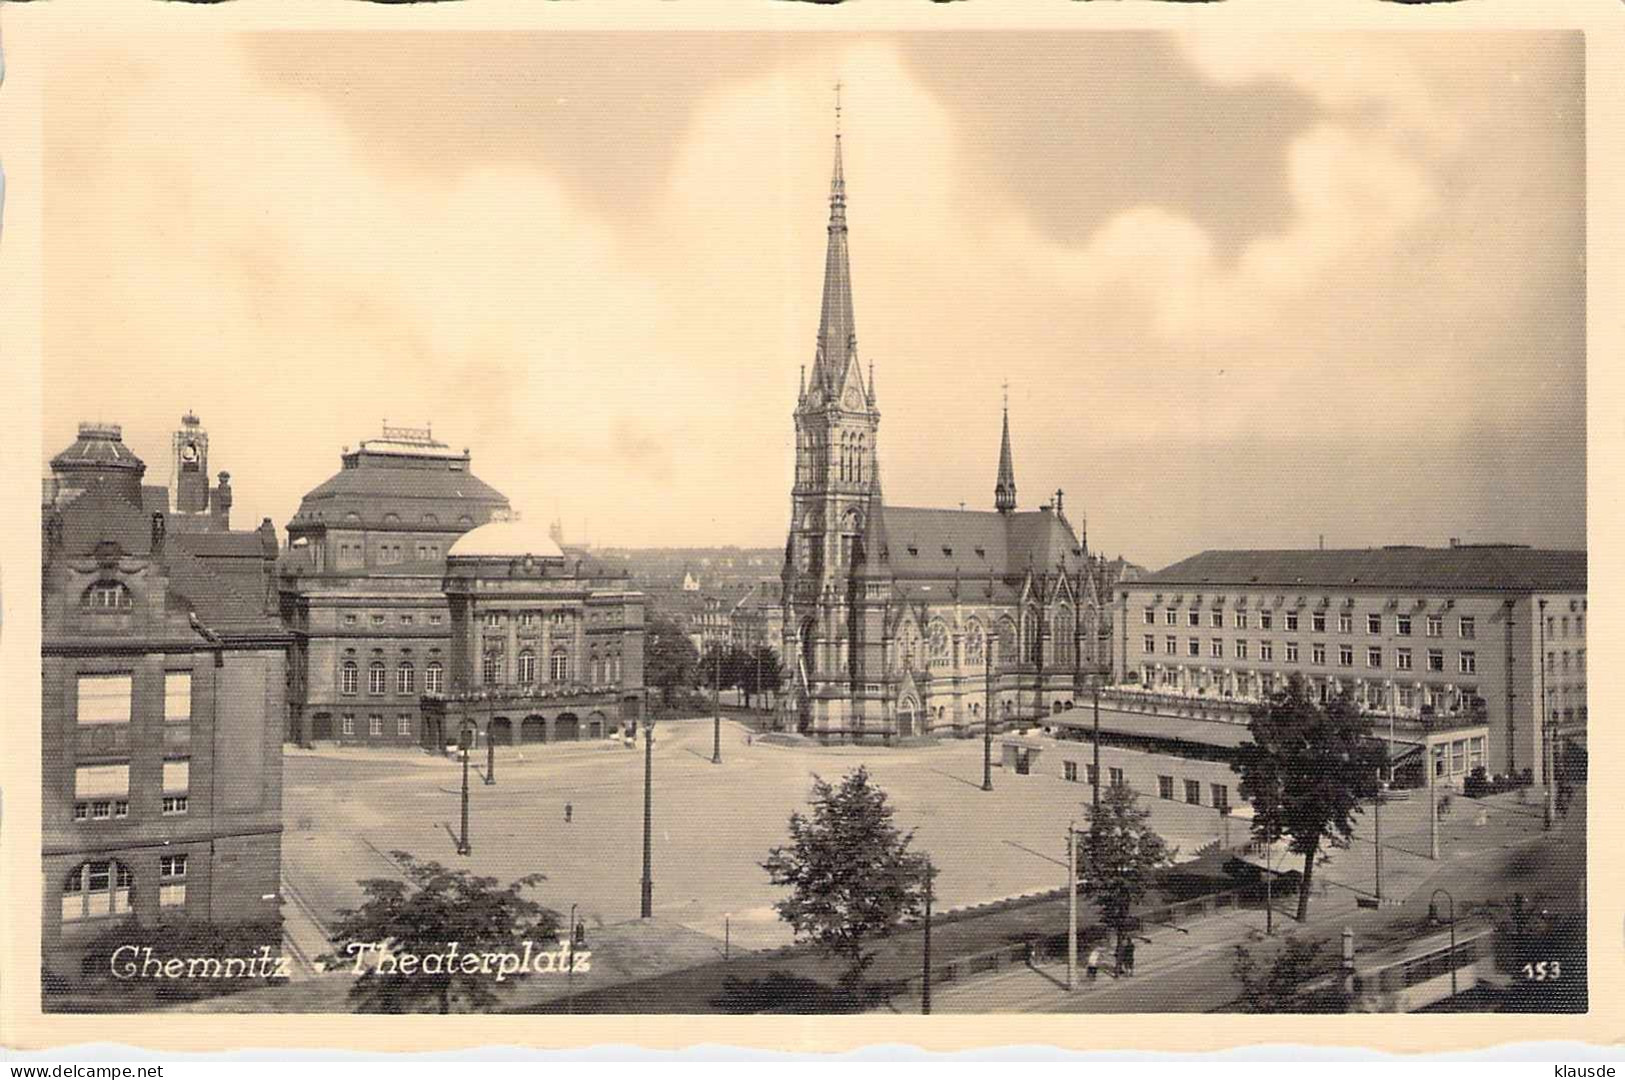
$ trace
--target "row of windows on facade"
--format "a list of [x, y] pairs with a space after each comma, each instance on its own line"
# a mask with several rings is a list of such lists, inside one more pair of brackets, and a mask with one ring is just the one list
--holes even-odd
[[[994, 645], [994, 658], [1024, 656], [1030, 664], [1040, 660], [1042, 645], [1038, 616], [1030, 611], [1024, 616], [1022, 639], [1026, 649], [1018, 650], [1015, 621], [1007, 619], [1001, 621]], [[953, 660], [952, 640], [947, 624], [937, 618], [928, 625], [924, 652], [930, 667], [937, 668], [952, 666]], [[1063, 606], [1052, 620], [1052, 653], [1057, 662], [1069, 662], [1073, 654], [1075, 624], [1069, 607]], [[962, 637], [963, 663], [973, 666], [985, 663], [987, 658], [988, 638], [980, 622], [973, 617], [967, 621]], [[898, 648], [905, 663], [911, 665], [921, 646], [919, 633], [909, 623], [898, 636]]]
[[[397, 615], [397, 622], [403, 626], [412, 626], [416, 624], [417, 613], [403, 612]], [[385, 613], [374, 612], [367, 615], [371, 626], [385, 626], [388, 618]], [[348, 612], [343, 615], [343, 624], [347, 626], [357, 626], [360, 622], [360, 613]], [[437, 626], [443, 624], [443, 615], [439, 613], [426, 613], [426, 620], [428, 624]]]
[[[1457, 673], [1472, 674], [1477, 672], [1477, 651], [1464, 649], [1456, 652]], [[1407, 648], [1395, 648], [1392, 657], [1395, 671], [1414, 671], [1413, 651]], [[1426, 671], [1443, 673], [1446, 669], [1446, 655], [1444, 649], [1428, 649], [1426, 656]], [[1385, 651], [1381, 646], [1368, 646], [1365, 650], [1365, 666], [1369, 669], [1380, 669], [1384, 667]], [[1238, 660], [1252, 659], [1252, 642], [1246, 639], [1238, 639], [1230, 644], [1228, 655]], [[1337, 645], [1337, 666], [1354, 667], [1356, 660], [1356, 648], [1352, 644]], [[1212, 659], [1225, 659], [1227, 655], [1226, 641], [1220, 637], [1208, 640], [1206, 655]], [[1325, 644], [1317, 642], [1310, 646], [1310, 665], [1327, 666], [1328, 649]], [[1256, 659], [1266, 662], [1275, 662], [1274, 641], [1257, 641]], [[1300, 663], [1301, 650], [1298, 641], [1284, 642], [1284, 663]], [[1202, 638], [1192, 637], [1185, 642], [1184, 656], [1195, 658], [1203, 656]], [[1164, 641], [1164, 655], [1180, 655], [1179, 639], [1169, 634]], [[1158, 654], [1156, 635], [1146, 634], [1142, 643], [1144, 654]]]
[[[376, 546], [378, 565], [389, 565], [403, 563], [406, 558], [404, 545], [397, 543], [383, 543]], [[437, 543], [420, 543], [415, 544], [415, 556], [418, 561], [438, 560], [441, 556], [441, 545]], [[341, 542], [338, 547], [339, 561], [361, 560], [365, 553], [365, 546], [360, 543], [352, 544]]]
[[[1571, 621], [1569, 616], [1556, 617], [1552, 616], [1546, 616], [1546, 636], [1550, 638], [1558, 636], [1565, 637], [1570, 636]], [[1575, 636], [1584, 636], [1584, 615], [1574, 615], [1573, 620], [1573, 632]]]
[[[590, 625], [623, 622], [623, 617], [619, 610], [588, 610], [582, 615], [570, 610], [561, 609], [547, 612], [523, 611], [512, 614], [512, 618], [517, 626], [523, 629], [541, 625], [544, 614], [553, 627], [569, 626], [574, 618], [581, 617]], [[499, 629], [507, 623], [510, 614], [499, 611], [486, 611], [483, 617], [484, 625], [489, 629]]]
[[[381, 696], [388, 693], [389, 675], [387, 666], [381, 661], [372, 661], [368, 667], [368, 693], [373, 696]], [[416, 668], [412, 663], [403, 661], [395, 667], [395, 685], [397, 694], [407, 695], [416, 693]], [[358, 694], [359, 666], [356, 661], [346, 660], [340, 666], [340, 694], [353, 695]], [[425, 666], [423, 679], [425, 692], [432, 694], [442, 693], [444, 686], [444, 667], [439, 661], [432, 661]]]
[[[590, 658], [588, 678], [591, 685], [619, 683], [623, 677], [622, 658], [617, 653], [602, 658], [595, 654]], [[517, 683], [525, 686], [537, 682], [537, 656], [528, 649], [519, 653], [515, 667]], [[548, 675], [551, 682], [564, 682], [571, 678], [570, 656], [564, 649], [555, 649], [549, 659]], [[504, 662], [500, 654], [488, 653], [482, 659], [482, 681], [489, 686], [503, 681]]]
[[[823, 432], [810, 431], [803, 434], [798, 455], [798, 481], [803, 485], [813, 482], [829, 469], [830, 457], [827, 438]], [[866, 448], [863, 432], [840, 432], [837, 468], [839, 482], [860, 484], [865, 481]]]
[[[132, 672], [81, 674], [76, 678], [76, 722], [81, 725], [127, 724], [131, 721], [135, 679]], [[190, 721], [192, 714], [192, 673], [188, 671], [166, 671], [164, 675], [164, 694], [163, 717], [166, 722]]]
[[[129, 760], [78, 765], [75, 770], [73, 818], [77, 822], [98, 822], [127, 819], [130, 814], [131, 801]], [[189, 809], [190, 758], [169, 758], [162, 762], [161, 790], [152, 803], [165, 816], [185, 815]]]
[[[396, 718], [396, 736], [409, 737], [414, 735], [413, 719], [407, 714], [399, 714]], [[380, 736], [384, 734], [385, 716], [374, 714], [368, 717], [368, 733], [372, 736]], [[341, 733], [348, 736], [356, 734], [356, 714], [342, 714], [341, 719]]]
[[[1234, 629], [1250, 629], [1256, 621], [1258, 629], [1269, 630], [1274, 628], [1275, 612], [1264, 609], [1255, 613], [1238, 610], [1231, 613], [1231, 624]], [[1446, 620], [1443, 615], [1429, 614], [1424, 619], [1425, 637], [1443, 638]], [[1476, 638], [1476, 616], [1458, 616], [1456, 626], [1458, 638], [1469, 640]], [[1413, 635], [1414, 620], [1411, 614], [1393, 615], [1393, 633], [1398, 636]], [[1364, 616], [1365, 632], [1372, 635], [1384, 633], [1384, 617], [1377, 613], [1369, 613]], [[1337, 633], [1354, 634], [1355, 615], [1345, 611], [1336, 614]], [[1317, 634], [1327, 632], [1328, 614], [1323, 611], [1310, 612], [1310, 629]], [[1287, 631], [1299, 631], [1302, 620], [1300, 611], [1286, 611], [1282, 613], [1283, 628]], [[1185, 612], [1184, 626], [1195, 627], [1203, 626], [1200, 609], [1191, 608]], [[1212, 628], [1224, 628], [1226, 614], [1221, 610], [1210, 610], [1208, 624]], [[1179, 609], [1169, 608], [1164, 611], [1164, 625], [1180, 626]], [[1145, 625], [1157, 625], [1155, 607], [1145, 607], [1142, 618]], [[1564, 634], [1568, 633], [1568, 617], [1563, 617]]]
[[[1080, 774], [1079, 762], [1070, 760], [1063, 760], [1063, 779], [1072, 782], [1084, 782], [1092, 786], [1098, 783], [1097, 767], [1091, 763], [1085, 763]], [[1228, 785], [1210, 783], [1211, 806], [1227, 813], [1230, 805]], [[1202, 782], [1186, 778], [1183, 782], [1184, 802], [1193, 805], [1202, 805]], [[1171, 776], [1158, 776], [1159, 798], [1170, 800], [1175, 799], [1175, 778]], [[1124, 770], [1119, 767], [1107, 767], [1107, 781], [1109, 786], [1121, 788], [1126, 784]]]
[[[1267, 690], [1283, 690], [1288, 684], [1288, 675], [1279, 672], [1267, 673], [1228, 670], [1213, 672], [1175, 667], [1143, 665], [1140, 670], [1141, 685], [1177, 693], [1216, 691], [1223, 697], [1257, 698]], [[1393, 687], [1393, 697], [1387, 697], [1381, 684], [1355, 679], [1352, 686], [1356, 704], [1377, 710], [1391, 706], [1408, 710], [1423, 704], [1433, 708], [1457, 711], [1478, 697], [1476, 684], [1427, 684]], [[1315, 675], [1308, 680], [1309, 695], [1325, 704], [1342, 689], [1343, 680]]]
[[[115, 860], [97, 860], [84, 863], [68, 873], [63, 882], [61, 909], [62, 922], [77, 922], [89, 919], [118, 917], [129, 914], [136, 885], [134, 872], [126, 865]], [[160, 907], [181, 907], [185, 905], [188, 856], [182, 853], [159, 856], [159, 884], [158, 895]]]

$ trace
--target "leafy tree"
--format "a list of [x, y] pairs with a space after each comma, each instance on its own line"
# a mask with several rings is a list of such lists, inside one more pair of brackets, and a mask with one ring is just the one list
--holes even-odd
[[693, 686], [699, 655], [692, 642], [677, 624], [667, 617], [657, 615], [650, 619], [645, 636], [645, 678], [648, 684], [660, 691], [662, 704], [668, 707], [672, 706], [673, 692]]
[[1289, 935], [1278, 953], [1265, 969], [1246, 944], [1236, 944], [1231, 973], [1243, 989], [1242, 1011], [1258, 1013], [1341, 1011], [1344, 1004], [1339, 993], [1334, 991], [1318, 995], [1307, 995], [1302, 989], [1304, 984], [1332, 969], [1332, 960], [1323, 954], [1325, 941], [1307, 942]]
[[751, 699], [767, 693], [775, 693], [781, 688], [785, 673], [777, 652], [770, 646], [763, 645], [753, 650], [745, 650], [740, 659], [740, 686]]
[[404, 851], [391, 852], [406, 878], [376, 878], [359, 881], [367, 901], [358, 909], [344, 909], [332, 934], [336, 952], [320, 958], [328, 967], [366, 965], [349, 990], [350, 999], [360, 1010], [390, 1013], [416, 1012], [426, 1003], [447, 1014], [455, 997], [475, 1009], [495, 1003], [494, 986], [499, 972], [478, 968], [469, 973], [461, 962], [432, 973], [421, 970], [380, 972], [372, 963], [379, 954], [361, 947], [389, 942], [394, 952], [424, 956], [446, 953], [454, 941], [461, 953], [524, 953], [526, 941], [538, 943], [558, 940], [559, 914], [523, 896], [523, 890], [545, 879], [541, 873], [524, 876], [501, 888], [495, 879], [448, 868], [434, 861], [420, 862]]
[[1266, 844], [1290, 836], [1289, 850], [1305, 858], [1296, 918], [1302, 923], [1307, 917], [1313, 870], [1323, 841], [1337, 847], [1348, 847], [1362, 802], [1376, 797], [1383, 748], [1371, 738], [1370, 721], [1361, 715], [1347, 691], [1323, 705], [1311, 699], [1304, 679], [1294, 674], [1286, 687], [1252, 708], [1249, 728], [1252, 740], [1241, 745], [1234, 768], [1240, 776], [1239, 794], [1253, 805], [1253, 836]]
[[815, 776], [810, 800], [811, 816], [796, 812], [789, 817], [790, 845], [772, 848], [763, 866], [774, 885], [789, 887], [790, 895], [774, 904], [781, 918], [791, 925], [797, 940], [813, 942], [847, 961], [848, 967], [841, 980], [842, 988], [855, 1000], [865, 971], [874, 960], [865, 945], [891, 931], [903, 920], [923, 913], [929, 864], [925, 855], [910, 850], [914, 832], [903, 834], [892, 824], [894, 810], [862, 766], [845, 776], [837, 787]]
[[1126, 784], [1111, 784], [1101, 791], [1098, 809], [1090, 804], [1088, 811], [1089, 826], [1079, 845], [1079, 869], [1083, 892], [1093, 899], [1103, 924], [1114, 933], [1119, 949], [1136, 924], [1131, 911], [1149, 892], [1160, 869], [1170, 864], [1176, 852], [1150, 826], [1150, 810], [1139, 806], [1139, 795]]

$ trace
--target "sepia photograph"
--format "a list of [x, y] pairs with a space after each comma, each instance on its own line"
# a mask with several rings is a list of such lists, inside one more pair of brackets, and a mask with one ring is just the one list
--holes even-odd
[[41, 77], [40, 877], [6, 901], [39, 905], [39, 1009], [46, 1014], [288, 1014], [675, 1015], [1587, 1013], [1595, 997], [1587, 959], [1587, 37], [1576, 29], [1284, 32], [1241, 31], [236, 32], [85, 36]]

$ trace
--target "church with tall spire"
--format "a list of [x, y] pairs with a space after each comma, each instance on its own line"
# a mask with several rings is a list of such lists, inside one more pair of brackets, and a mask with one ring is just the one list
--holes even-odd
[[1007, 399], [991, 510], [918, 508], [886, 505], [882, 493], [878, 434], [881, 420], [872, 363], [866, 372], [858, 350], [850, 265], [846, 190], [838, 105], [821, 310], [810, 376], [804, 368], [795, 412], [796, 466], [782, 580], [789, 721], [796, 730], [826, 742], [890, 742], [922, 735], [980, 734], [989, 715], [1000, 729], [1071, 708], [1081, 699], [1089, 678], [1111, 668], [1110, 563], [1091, 554], [1065, 514], [1061, 490], [1033, 510], [1019, 510]]

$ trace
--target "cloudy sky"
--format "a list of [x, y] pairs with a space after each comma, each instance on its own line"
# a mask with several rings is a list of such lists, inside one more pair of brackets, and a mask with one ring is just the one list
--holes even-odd
[[1063, 487], [1074, 522], [1086, 508], [1092, 547], [1158, 566], [1206, 547], [1442, 543], [1449, 537], [1578, 546], [1585, 542], [1583, 48], [1579, 34], [1390, 34], [1258, 37], [1053, 32], [1041, 35], [314, 35], [167, 38], [163, 63], [136, 41], [84, 45], [52, 70], [46, 104], [46, 455], [66, 446], [79, 419], [119, 421], [155, 483], [168, 480], [167, 433], [190, 407], [212, 432], [211, 468], [232, 471], [240, 522], [289, 519], [301, 494], [337, 470], [340, 450], [391, 424], [429, 423], [529, 517], [562, 516], [569, 539], [614, 544], [782, 544], [788, 517], [794, 393], [816, 333], [836, 80], [841, 80], [859, 352], [876, 366], [887, 499], [913, 505], [992, 505], [1001, 383], [1008, 380], [1018, 488], [1029, 507]]

